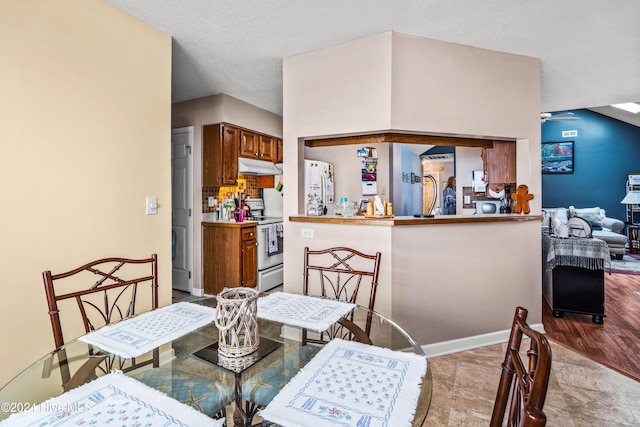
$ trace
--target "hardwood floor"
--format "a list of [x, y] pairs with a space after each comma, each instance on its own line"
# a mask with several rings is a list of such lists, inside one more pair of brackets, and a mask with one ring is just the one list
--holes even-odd
[[605, 275], [605, 319], [603, 324], [599, 325], [592, 322], [592, 316], [566, 313], [563, 318], [554, 318], [550, 307], [543, 298], [543, 324], [548, 338], [569, 348], [576, 352], [626, 375], [640, 381], [640, 316], [640, 295], [635, 292], [640, 292], [640, 275], [614, 273]]

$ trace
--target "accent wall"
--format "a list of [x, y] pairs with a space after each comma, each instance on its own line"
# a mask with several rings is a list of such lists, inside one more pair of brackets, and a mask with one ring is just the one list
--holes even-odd
[[[570, 111], [580, 120], [570, 121], [548, 121], [542, 124], [542, 142], [555, 142], [574, 141], [574, 174], [542, 174], [542, 206], [551, 208], [573, 206], [577, 208], [598, 207], [605, 209], [607, 216], [626, 221], [625, 205], [619, 203], [625, 197], [627, 174], [640, 173], [640, 128], [586, 109]], [[562, 137], [562, 131], [577, 130], [577, 137]]]

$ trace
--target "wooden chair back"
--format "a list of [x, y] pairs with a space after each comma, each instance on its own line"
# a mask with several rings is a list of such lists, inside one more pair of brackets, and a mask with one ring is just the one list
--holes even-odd
[[[350, 248], [338, 247], [319, 250], [311, 250], [305, 246], [304, 253], [304, 266], [303, 295], [317, 295], [317, 296], [356, 303], [360, 288], [369, 286], [368, 309], [373, 310], [378, 282], [381, 252], [370, 256]], [[284, 363], [275, 363], [260, 372], [244, 383], [242, 392], [246, 403], [247, 425], [251, 425], [254, 416], [272, 400], [282, 385], [288, 382], [299, 370], [295, 367], [306, 364], [316, 353], [321, 346], [312, 346], [306, 347], [307, 343], [326, 344], [331, 338], [339, 338], [373, 345], [370, 335], [372, 315], [369, 311], [367, 316], [365, 329], [360, 327], [352, 316], [343, 317], [327, 331], [319, 333], [302, 328], [302, 348], [288, 353]], [[299, 360], [304, 358], [304, 364]]]
[[[368, 288], [369, 292], [366, 305], [370, 310], [374, 309], [377, 290], [381, 255], [380, 251], [373, 255], [363, 253], [347, 247], [335, 247], [318, 250], [312, 250], [305, 246], [304, 253], [304, 263], [303, 294], [308, 295], [315, 294], [324, 297], [353, 303], [357, 303], [360, 288]], [[371, 331], [372, 314], [368, 313], [364, 330], [348, 318], [349, 322], [342, 322], [329, 333], [329, 338], [337, 337], [364, 342], [369, 341], [368, 337]], [[318, 339], [307, 339], [306, 334], [302, 336], [306, 341], [322, 343], [326, 341], [322, 336]]]
[[[58, 351], [64, 344], [63, 324], [69, 328], [81, 321], [85, 334], [108, 324], [131, 317], [136, 314], [137, 298], [139, 294], [150, 294], [150, 305], [146, 305], [151, 311], [158, 307], [157, 255], [153, 254], [149, 259], [107, 258], [96, 260], [66, 272], [56, 274], [46, 271], [42, 273], [55, 346]], [[142, 361], [134, 359], [129, 362], [105, 356], [91, 347], [90, 351], [97, 361], [104, 362], [108, 365], [103, 369], [107, 372], [114, 368], [127, 371], [151, 364], [156, 368], [159, 363], [159, 352], [155, 350], [152, 358]], [[64, 387], [67, 388], [71, 375], [64, 350], [57, 353], [60, 361]], [[63, 323], [60, 316], [61, 305], [65, 310], [65, 318]], [[141, 289], [144, 284], [149, 284], [150, 289]], [[75, 316], [70, 312], [77, 308]]]
[[[550, 346], [544, 335], [530, 328], [526, 321], [528, 310], [518, 306], [515, 313], [504, 361], [502, 365], [502, 372], [493, 410], [490, 427], [503, 427], [505, 420], [508, 427], [541, 427], [546, 425], [546, 417], [543, 411], [549, 380], [552, 360], [552, 354]], [[529, 338], [529, 346], [525, 353], [521, 347], [523, 336]], [[528, 359], [525, 365], [523, 358]]]
[[363, 285], [369, 287], [368, 309], [374, 310], [378, 282], [381, 253], [377, 251], [376, 255], [369, 255], [347, 247], [336, 247], [318, 250], [311, 250], [305, 246], [304, 255], [304, 265], [303, 294], [308, 295], [310, 291], [310, 276], [313, 271], [317, 272], [321, 296], [356, 303], [360, 289]]

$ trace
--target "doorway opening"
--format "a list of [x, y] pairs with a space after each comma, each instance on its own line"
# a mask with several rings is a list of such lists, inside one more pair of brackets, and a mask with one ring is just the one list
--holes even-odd
[[193, 289], [193, 202], [193, 155], [192, 151], [194, 139], [194, 131], [192, 126], [182, 128], [172, 129], [171, 139], [172, 223], [172, 288], [191, 293]]

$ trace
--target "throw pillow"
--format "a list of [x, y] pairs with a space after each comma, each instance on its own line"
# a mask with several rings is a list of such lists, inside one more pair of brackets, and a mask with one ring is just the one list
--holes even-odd
[[570, 206], [570, 216], [573, 217], [575, 216], [580, 217], [587, 221], [592, 226], [603, 227], [603, 221], [605, 217], [605, 210], [598, 207], [590, 208], [582, 208], [578, 209]]

